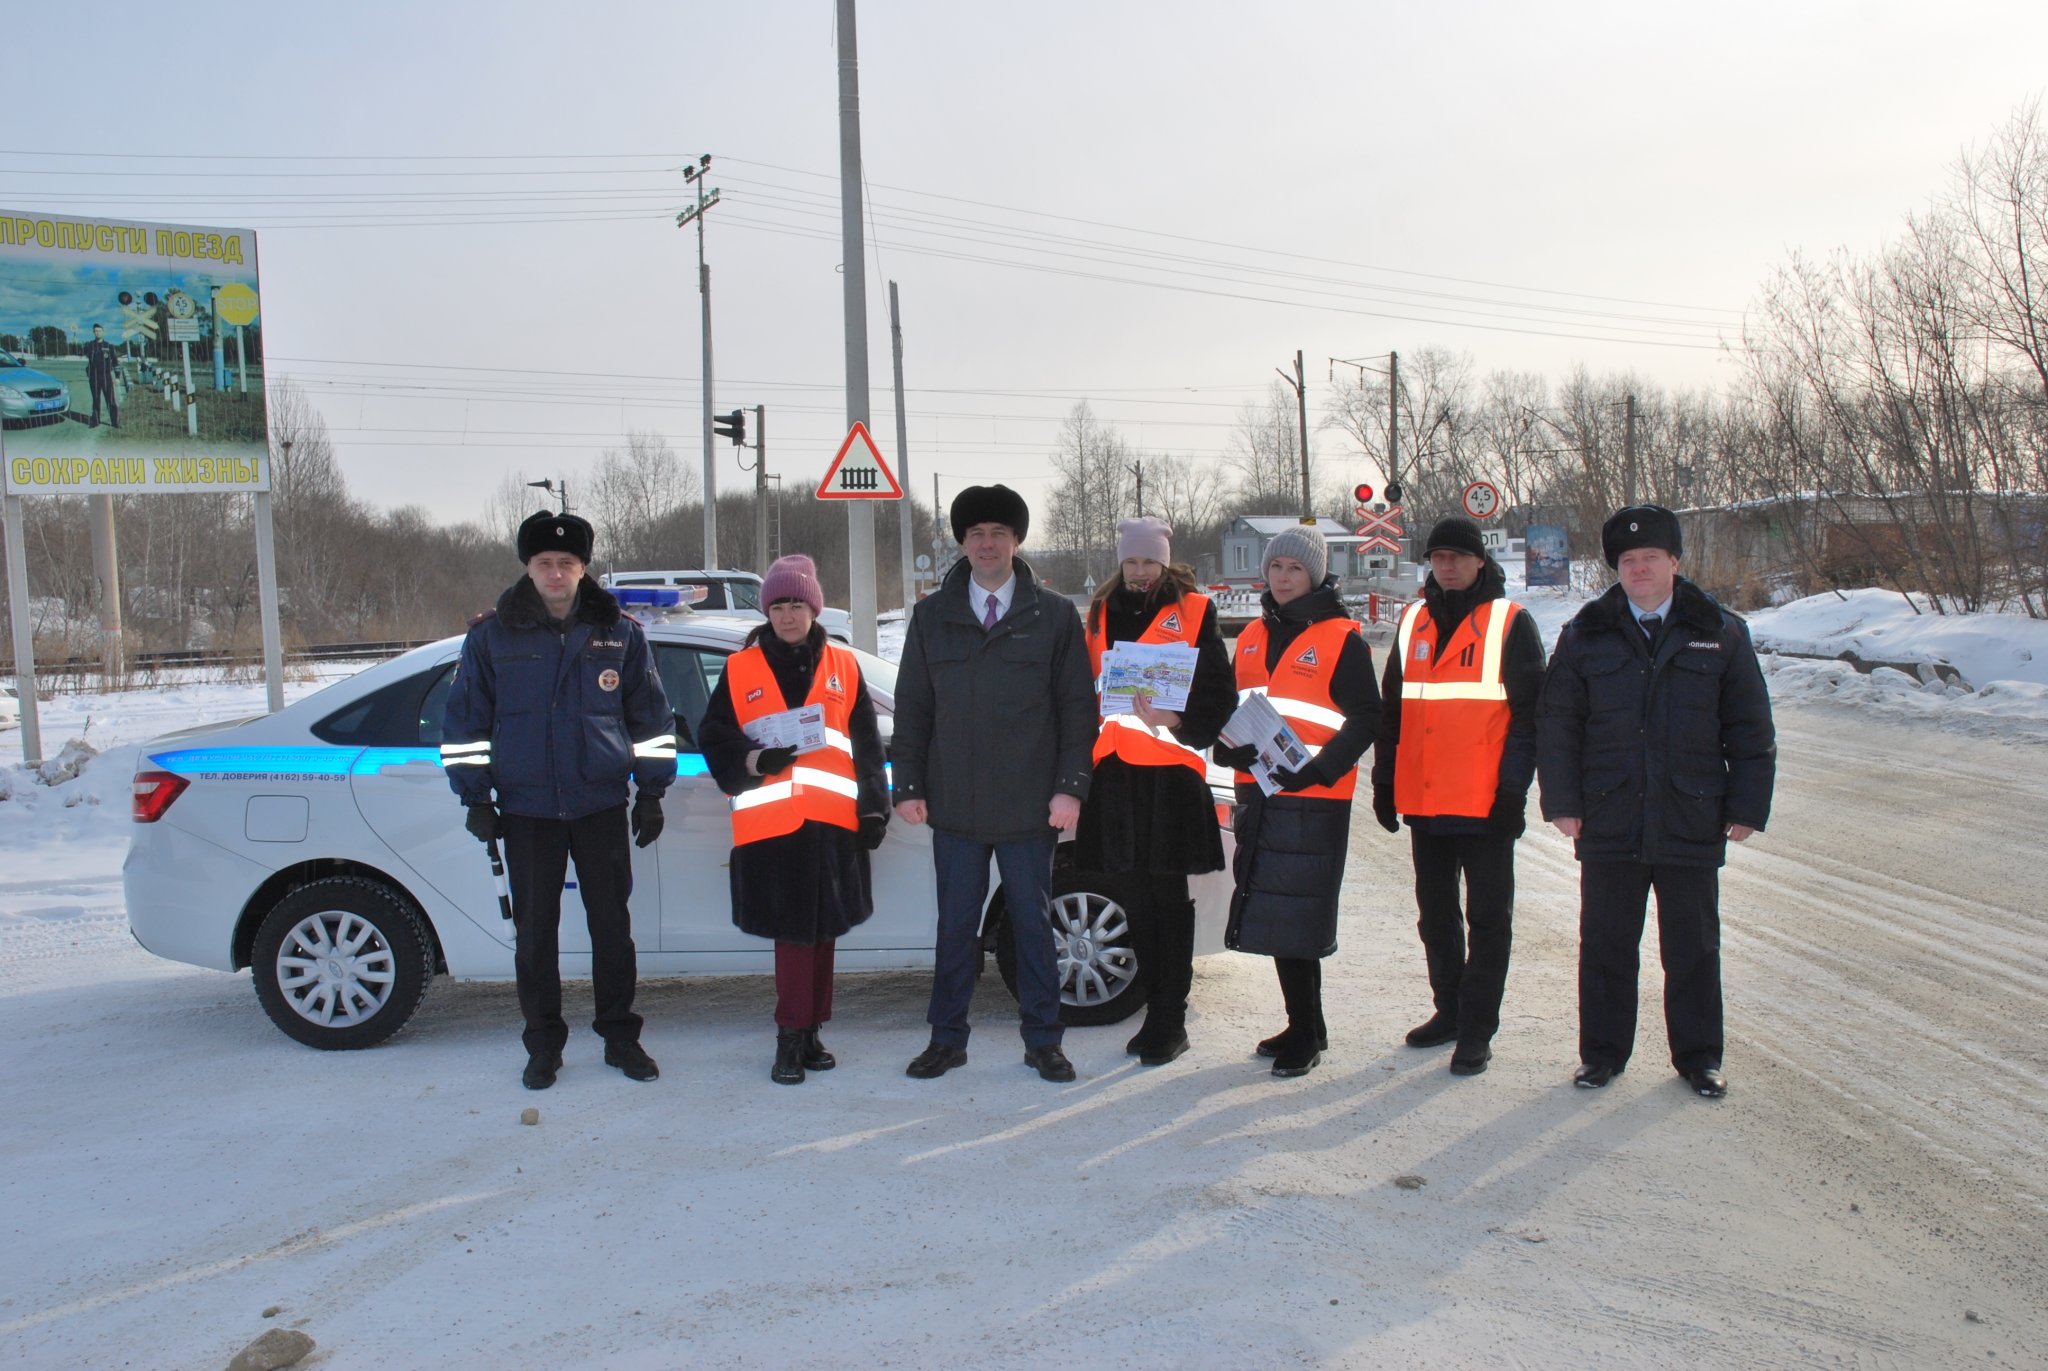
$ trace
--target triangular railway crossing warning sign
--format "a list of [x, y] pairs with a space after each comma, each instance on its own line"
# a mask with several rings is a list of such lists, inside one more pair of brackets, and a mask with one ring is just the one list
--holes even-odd
[[872, 500], [895, 500], [904, 498], [902, 488], [873, 441], [864, 423], [856, 420], [815, 493], [819, 499]]

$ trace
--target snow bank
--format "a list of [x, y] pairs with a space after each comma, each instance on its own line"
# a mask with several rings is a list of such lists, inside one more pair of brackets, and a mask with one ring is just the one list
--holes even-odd
[[1897, 662], [1939, 661], [1953, 664], [1971, 686], [1981, 688], [1994, 683], [2022, 683], [2048, 687], [2048, 622], [2015, 614], [1934, 614], [1927, 598], [1871, 588], [1812, 596], [1749, 616], [1753, 636], [1760, 650], [1824, 657], [1851, 652], [1864, 661]]

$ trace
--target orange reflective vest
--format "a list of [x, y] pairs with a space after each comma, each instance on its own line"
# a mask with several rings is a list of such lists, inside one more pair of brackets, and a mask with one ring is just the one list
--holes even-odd
[[[825, 747], [798, 755], [787, 770], [765, 779], [761, 786], [729, 799], [735, 845], [742, 845], [793, 832], [809, 819], [851, 830], [858, 828], [857, 787], [850, 734], [850, 716], [861, 678], [857, 661], [850, 650], [829, 642], [821, 651], [805, 703], [824, 706]], [[757, 644], [727, 657], [725, 673], [737, 721], [743, 730], [750, 721], [789, 708], [762, 650]]]
[[1509, 730], [1510, 714], [1503, 678], [1503, 653], [1510, 625], [1522, 607], [1503, 598], [1476, 605], [1445, 642], [1439, 642], [1425, 602], [1418, 600], [1404, 613], [1395, 639], [1403, 676], [1394, 793], [1397, 811], [1418, 816], [1487, 816], [1496, 795], [1500, 765]]
[[[1182, 745], [1167, 734], [1156, 734], [1132, 714], [1102, 714], [1092, 760], [1098, 764], [1113, 755], [1132, 765], [1182, 765], [1206, 777], [1207, 763], [1205, 752]], [[1178, 601], [1163, 605], [1136, 642], [1144, 644], [1182, 643], [1193, 648], [1209, 599], [1203, 595], [1189, 592]], [[1103, 653], [1110, 647], [1105, 624], [1098, 624], [1086, 632], [1090, 663], [1100, 697]]]
[[[1342, 617], [1310, 623], [1284, 650], [1269, 680], [1266, 665], [1267, 629], [1263, 620], [1253, 622], [1238, 636], [1235, 660], [1239, 700], [1261, 692], [1314, 755], [1340, 730], [1345, 718], [1331, 697], [1330, 686], [1344, 641], [1361, 630], [1356, 622]], [[1355, 792], [1356, 765], [1331, 786], [1316, 786], [1290, 793], [1308, 798], [1350, 800]], [[1250, 774], [1239, 772], [1235, 779], [1242, 784], [1254, 784]]]

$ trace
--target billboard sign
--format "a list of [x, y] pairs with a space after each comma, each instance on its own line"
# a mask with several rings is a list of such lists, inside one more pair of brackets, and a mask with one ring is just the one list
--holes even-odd
[[1525, 580], [1528, 587], [1567, 587], [1571, 581], [1566, 530], [1559, 526], [1531, 525], [1524, 530], [1525, 564]]
[[255, 232], [248, 230], [148, 223], [0, 208], [0, 485], [8, 496], [265, 491], [270, 483]]

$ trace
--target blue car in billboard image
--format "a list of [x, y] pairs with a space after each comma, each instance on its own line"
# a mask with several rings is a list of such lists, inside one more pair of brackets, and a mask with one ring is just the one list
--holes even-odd
[[0, 421], [8, 427], [26, 427], [34, 424], [61, 422], [69, 408], [69, 390], [62, 381], [33, 369], [11, 353], [0, 351]]

